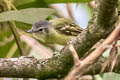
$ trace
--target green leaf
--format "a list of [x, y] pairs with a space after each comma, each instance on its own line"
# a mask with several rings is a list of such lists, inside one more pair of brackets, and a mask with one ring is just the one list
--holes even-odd
[[101, 76], [98, 74], [93, 76], [94, 80], [103, 80]]
[[57, 3], [83, 3], [93, 1], [91, 0], [14, 0], [14, 4], [17, 8], [18, 9], [29, 8], [34, 7], [38, 8], [39, 7], [48, 7], [48, 4]]
[[0, 13], [0, 22], [11, 21], [11, 20], [16, 21], [22, 22], [30, 24], [32, 24], [40, 20], [42, 20], [46, 18], [51, 14], [55, 12], [53, 9], [47, 8], [29, 8], [25, 9], [11, 11], [7, 11], [2, 13]]
[[14, 4], [18, 6], [21, 5], [31, 3], [37, 1], [35, 0], [14, 0]]
[[32, 7], [36, 8], [40, 8], [41, 6], [41, 8], [45, 7], [43, 8], [48, 7], [48, 4], [43, 0], [14, 0], [14, 4], [17, 8], [18, 9], [30, 8], [34, 8]]
[[45, 2], [49, 4], [52, 3], [82, 3], [91, 1], [93, 0], [44, 0]]
[[104, 73], [103, 76], [103, 80], [120, 80], [120, 74], [115, 73], [111, 72], [107, 73]]

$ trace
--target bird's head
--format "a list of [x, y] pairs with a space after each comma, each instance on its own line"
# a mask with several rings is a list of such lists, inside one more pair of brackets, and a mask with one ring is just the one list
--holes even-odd
[[49, 21], [45, 20], [40, 20], [42, 21], [36, 22], [36, 23], [32, 25], [31, 29], [26, 32], [31, 33], [33, 33], [33, 37], [36, 37], [34, 38], [41, 40], [39, 41], [45, 42], [45, 40], [47, 36], [47, 34], [48, 34], [51, 27], [51, 23]]
[[40, 20], [42, 21], [36, 22], [36, 23], [32, 25], [31, 29], [26, 32], [31, 33], [41, 34], [41, 35], [49, 32], [49, 28], [51, 27], [51, 23], [49, 21], [45, 20]]

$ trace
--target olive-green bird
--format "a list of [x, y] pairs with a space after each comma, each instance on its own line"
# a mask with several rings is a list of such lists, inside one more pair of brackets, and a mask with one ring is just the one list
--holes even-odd
[[56, 18], [58, 19], [54, 19], [49, 21], [45, 20], [40, 20], [42, 21], [37, 22], [34, 24], [33, 24], [31, 29], [26, 32], [33, 33], [33, 36], [37, 39], [44, 43], [51, 44], [55, 44], [66, 45], [68, 41], [76, 37], [83, 29], [81, 28], [70, 20], [63, 18]]

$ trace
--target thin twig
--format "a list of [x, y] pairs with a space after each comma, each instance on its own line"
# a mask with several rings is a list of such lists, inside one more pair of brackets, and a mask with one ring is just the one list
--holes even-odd
[[80, 63], [76, 63], [74, 64], [79, 64], [76, 66], [74, 66], [72, 70], [65, 79], [66, 80], [71, 80], [78, 76], [80, 76], [85, 72], [85, 68], [86, 70], [92, 62], [93, 63], [95, 60], [96, 59], [101, 55], [102, 55], [102, 53], [108, 48], [104, 47], [107, 45], [111, 45], [114, 41], [117, 41], [120, 33], [120, 22], [117, 27], [115, 29], [101, 45], [89, 55], [84, 59], [81, 61], [79, 59], [77, 53], [72, 45], [70, 45], [70, 48], [69, 46], [71, 53], [72, 51], [73, 59], [74, 57], [74, 62], [75, 62], [75, 61]]
[[95, 1], [94, 0], [90, 2], [88, 4], [93, 10], [95, 7]]
[[2, 41], [0, 41], [0, 46], [3, 46], [12, 41], [13, 41], [14, 38], [13, 35], [9, 37], [4, 37]]
[[[22, 43], [20, 39], [20, 37], [16, 29], [16, 25], [15, 25], [14, 21], [8, 21], [8, 22], [10, 26], [10, 30], [11, 30], [13, 34], [18, 47], [18, 49], [20, 53], [21, 56], [24, 54], [23, 49]], [[11, 9], [12, 0], [4, 0], [7, 10], [10, 11]]]
[[69, 44], [69, 49], [71, 52], [72, 53], [75, 64], [77, 66], [78, 63], [80, 63], [79, 57], [75, 49], [72, 44]]
[[13, 43], [13, 44], [8, 53], [6, 56], [6, 58], [11, 58], [14, 54], [17, 49], [17, 47], [16, 43]]
[[81, 62], [77, 53], [74, 47], [73, 46], [71, 42], [69, 45], [69, 50], [71, 51], [74, 61], [74, 65], [72, 71], [68, 74], [67, 78], [66, 76], [64, 80], [72, 80], [76, 78], [76, 76], [78, 76], [79, 71], [79, 67], [81, 64]]
[[[117, 63], [117, 61], [119, 54], [117, 50], [116, 51], [117, 54], [115, 54], [112, 60], [110, 70], [112, 72], [114, 68], [116, 63]], [[117, 49], [117, 48], [116, 47], [116, 49]]]
[[10, 28], [13, 34], [17, 44], [18, 48], [19, 51], [21, 56], [24, 55], [22, 43], [19, 36], [18, 32], [17, 32], [15, 23], [13, 21], [9, 21], [8, 24], [9, 22]]
[[[91, 62], [92, 62], [101, 55], [102, 55], [102, 53], [108, 48], [104, 47], [104, 46], [112, 44], [114, 41], [118, 40], [120, 32], [120, 21], [117, 27], [116, 27], [114, 31], [110, 34], [106, 40], [94, 51], [82, 61], [80, 62], [86, 64], [87, 64]], [[81, 66], [83, 67], [86, 65]]]
[[69, 17], [73, 20], [74, 20], [74, 19], [71, 7], [70, 3], [67, 3], [66, 5]]
[[103, 66], [101, 70], [101, 73], [104, 72], [105, 69], [109, 64], [110, 66], [111, 60], [114, 56], [114, 53], [116, 49], [116, 47], [117, 39], [114, 44], [112, 46], [110, 53], [109, 52], [110, 55], [107, 59], [103, 64]]
[[105, 41], [94, 51], [81, 62], [88, 63], [92, 61], [93, 61], [103, 53], [107, 48], [104, 47], [104, 46], [112, 44], [114, 41], [118, 39], [120, 32], [120, 22], [119, 24], [115, 29]]

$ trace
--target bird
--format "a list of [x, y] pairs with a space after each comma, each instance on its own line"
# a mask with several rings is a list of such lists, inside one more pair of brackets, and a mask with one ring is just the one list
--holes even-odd
[[68, 41], [69, 41], [75, 38], [78, 34], [82, 32], [83, 30], [80, 26], [76, 25], [73, 21], [65, 18], [55, 18], [57, 19], [48, 20], [50, 21], [46, 20], [41, 20], [37, 22], [32, 25], [31, 29], [30, 29], [26, 32], [31, 33], [33, 34], [33, 38], [34, 37], [40, 41], [40, 42], [48, 44], [53, 44], [66, 45]]

